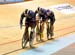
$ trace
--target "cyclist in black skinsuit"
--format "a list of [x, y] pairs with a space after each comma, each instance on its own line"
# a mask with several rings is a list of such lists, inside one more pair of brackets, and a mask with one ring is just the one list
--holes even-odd
[[[52, 10], [51, 12], [51, 10], [38, 7], [36, 11], [35, 10], [36, 15], [38, 13], [39, 18], [40, 16], [40, 20], [42, 17], [42, 24], [41, 29], [42, 29], [41, 33], [43, 33], [44, 27], [44, 23], [49, 20], [50, 20], [50, 32], [51, 38], [52, 40], [52, 36], [55, 34], [53, 32], [54, 28], [55, 16], [53, 12]], [[47, 26], [47, 23], [46, 24]], [[48, 37], [48, 36], [47, 35], [47, 37]]]
[[[20, 22], [20, 28], [22, 28], [23, 22], [24, 17], [25, 19], [25, 31], [23, 36], [26, 36], [24, 35], [28, 32], [28, 28], [31, 27], [31, 31], [34, 32], [35, 32], [36, 20], [35, 16], [35, 12], [34, 12], [31, 10], [26, 9], [21, 15]], [[29, 41], [30, 45], [30, 47], [33, 47], [32, 44], [34, 37], [30, 37], [27, 42]], [[26, 38], [30, 36], [29, 35], [27, 36], [26, 37]]]
[[[49, 30], [50, 28], [50, 33], [51, 39], [53, 39], [52, 36], [54, 35], [53, 30], [54, 32], [54, 28], [55, 18], [54, 12], [48, 9], [46, 13], [47, 17], [47, 23], [49, 19], [50, 20], [50, 26]], [[47, 38], [48, 36], [48, 41], [50, 39], [48, 35]], [[45, 24], [48, 26], [49, 24]]]
[[[40, 41], [43, 41], [42, 37], [43, 39], [43, 36], [44, 24], [46, 21], [46, 14], [45, 16], [46, 12], [46, 9], [38, 7], [36, 11], [35, 12], [36, 16], [38, 13], [39, 21], [38, 19], [37, 24], [37, 28], [39, 23], [38, 22], [41, 21], [40, 24], [41, 24], [40, 31], [41, 36], [40, 37]], [[36, 19], [37, 19], [37, 18], [36, 17]]]

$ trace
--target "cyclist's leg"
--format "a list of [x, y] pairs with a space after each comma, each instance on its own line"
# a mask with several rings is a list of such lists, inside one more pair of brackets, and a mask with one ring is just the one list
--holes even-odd
[[46, 28], [47, 32], [47, 39], [49, 40], [50, 29], [49, 26], [49, 19], [46, 19], [46, 24], [47, 30]]
[[42, 21], [40, 25], [40, 40], [43, 41], [43, 38], [42, 40], [43, 36], [44, 26], [44, 21]]
[[39, 27], [39, 21], [37, 21], [36, 24], [37, 25], [36, 32], [37, 30], [36, 34], [39, 34], [39, 29], [38, 31]]
[[40, 31], [39, 30], [39, 19], [36, 23], [37, 27], [36, 28], [36, 41], [38, 41], [38, 36]]
[[[27, 43], [29, 39], [28, 38], [29, 34], [28, 36], [28, 26], [26, 26], [25, 29], [23, 36], [22, 43], [22, 48], [25, 48]], [[24, 45], [23, 46], [23, 44], [24, 44]]]
[[39, 14], [36, 14], [36, 26], [37, 24], [36, 31], [36, 41], [40, 40], [39, 39], [40, 31], [40, 25], [39, 27], [40, 21], [39, 23], [41, 16], [40, 18]]
[[33, 47], [33, 42], [35, 35], [35, 23], [32, 23], [31, 26], [30, 38], [30, 39], [29, 43], [31, 48]]
[[54, 34], [53, 32], [54, 28], [54, 25], [51, 24], [50, 27], [50, 32], [51, 38]]
[[51, 20], [50, 25], [50, 31], [51, 39], [54, 34], [53, 32], [54, 30], [54, 25], [55, 19], [53, 20]]
[[39, 22], [40, 18], [39, 14], [36, 14], [36, 27], [37, 25], [36, 32], [37, 30], [36, 34], [39, 34]]

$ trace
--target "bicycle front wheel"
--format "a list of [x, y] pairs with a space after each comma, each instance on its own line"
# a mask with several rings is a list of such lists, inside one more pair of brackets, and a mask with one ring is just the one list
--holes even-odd
[[22, 48], [24, 49], [25, 48], [28, 41], [28, 38], [25, 36], [23, 36], [22, 41]]

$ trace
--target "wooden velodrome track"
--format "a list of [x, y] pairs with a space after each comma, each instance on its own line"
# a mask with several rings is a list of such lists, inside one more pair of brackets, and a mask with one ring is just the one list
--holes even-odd
[[[35, 1], [23, 2], [24, 3], [9, 4], [0, 5], [0, 54], [11, 55], [16, 55], [22, 52], [24, 52], [30, 49], [30, 48], [25, 49], [21, 49], [21, 39], [24, 31], [24, 27], [21, 31], [19, 27], [20, 14], [27, 8], [33, 10], [35, 10], [38, 6], [42, 7], [47, 8], [52, 5], [60, 4], [64, 3], [68, 3], [72, 5], [75, 5], [75, 0], [60, 0], [62, 1], [58, 0], [33, 0]], [[56, 11], [57, 10], [53, 10], [55, 14], [56, 19], [54, 33], [55, 33], [54, 38], [57, 38], [70, 33], [75, 33], [75, 14], [67, 15], [65, 15]], [[45, 43], [41, 43], [37, 44], [34, 45], [37, 47], [39, 46], [39, 44], [43, 44]]]

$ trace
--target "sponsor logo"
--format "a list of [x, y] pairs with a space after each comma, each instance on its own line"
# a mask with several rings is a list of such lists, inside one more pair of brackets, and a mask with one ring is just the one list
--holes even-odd
[[75, 6], [73, 6], [69, 4], [58, 4], [60, 5], [56, 5], [49, 7], [55, 9], [59, 11], [64, 14], [71, 14], [75, 13]]

